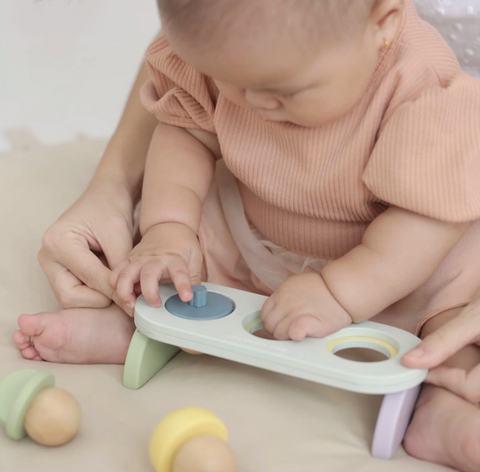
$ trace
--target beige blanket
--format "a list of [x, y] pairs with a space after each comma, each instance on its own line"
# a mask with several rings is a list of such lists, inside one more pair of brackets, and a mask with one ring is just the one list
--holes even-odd
[[43, 146], [24, 131], [9, 133], [15, 146], [12, 152], [0, 155], [0, 217], [2, 222], [0, 234], [0, 378], [17, 369], [27, 368], [48, 369], [56, 375], [57, 385], [70, 391], [79, 401], [83, 410], [83, 423], [79, 436], [70, 444], [57, 448], [47, 448], [37, 445], [27, 438], [17, 443], [8, 439], [0, 427], [0, 472], [149, 472], [148, 443], [151, 433], [158, 421], [175, 408], [190, 405], [203, 406], [223, 418], [230, 432], [230, 442], [238, 462], [238, 472], [436, 472], [452, 470], [413, 459], [400, 448], [390, 462], [373, 459], [369, 451], [381, 397], [355, 394], [206, 356], [179, 355], [151, 381], [136, 392], [122, 387], [122, 366], [94, 365], [90, 366], [60, 365], [24, 360], [11, 340], [18, 314], [59, 309], [36, 259], [43, 232], [81, 193], [91, 176], [105, 143], [78, 138], [77, 142], [54, 146]]

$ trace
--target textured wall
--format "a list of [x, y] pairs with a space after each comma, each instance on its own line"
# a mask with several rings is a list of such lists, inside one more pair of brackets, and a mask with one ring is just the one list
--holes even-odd
[[436, 27], [454, 50], [464, 70], [480, 79], [480, 0], [416, 0], [415, 2], [418, 11], [421, 16]]

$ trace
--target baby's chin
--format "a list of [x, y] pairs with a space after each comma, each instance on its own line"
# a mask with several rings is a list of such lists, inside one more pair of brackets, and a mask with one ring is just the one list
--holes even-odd
[[302, 119], [303, 118], [296, 119], [290, 118], [287, 114], [283, 113], [270, 112], [258, 111], [254, 110], [257, 116], [259, 116], [263, 121], [275, 123], [286, 124], [292, 124], [305, 127], [316, 127], [321, 125], [316, 122], [312, 124], [311, 121]]
[[293, 117], [285, 117], [279, 118], [263, 116], [257, 113], [263, 121], [285, 124], [291, 124], [302, 127], [311, 128], [319, 127], [327, 125], [336, 121], [341, 118], [336, 116], [332, 117], [311, 118]]
[[[296, 125], [302, 127], [307, 127], [311, 128], [324, 126], [332, 123], [340, 119], [348, 113], [348, 111], [338, 109], [334, 110], [330, 113], [326, 113], [321, 115], [291, 115], [285, 109], [277, 110], [271, 110], [253, 109], [249, 107], [258, 117], [267, 122], [270, 122]], [[245, 107], [245, 104], [240, 105]]]
[[324, 126], [329, 125], [340, 120], [350, 112], [353, 109], [351, 108], [347, 110], [335, 110], [334, 112], [326, 114], [313, 116], [287, 116], [281, 121], [291, 123], [298, 126], [310, 128], [320, 127]]

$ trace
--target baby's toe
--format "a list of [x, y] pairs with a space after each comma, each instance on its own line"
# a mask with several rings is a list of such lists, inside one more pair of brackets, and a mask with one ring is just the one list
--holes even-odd
[[18, 319], [18, 324], [21, 332], [26, 336], [32, 336], [39, 335], [43, 331], [42, 322], [43, 317], [41, 313], [33, 315], [28, 315], [22, 314]]
[[26, 359], [31, 360], [42, 360], [39, 355], [38, 351], [31, 345], [23, 349], [21, 349], [22, 356]]
[[26, 348], [31, 345], [31, 337], [24, 334], [21, 330], [18, 330], [14, 332], [12, 337], [14, 341], [18, 348], [22, 350]]

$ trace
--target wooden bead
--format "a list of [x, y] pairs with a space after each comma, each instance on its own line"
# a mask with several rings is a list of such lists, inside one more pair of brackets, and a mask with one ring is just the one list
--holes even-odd
[[80, 427], [81, 419], [81, 412], [80, 407], [76, 399], [69, 393], [62, 389], [56, 388], [48, 388], [41, 391], [34, 399], [27, 411], [24, 422], [24, 427], [28, 435], [36, 442], [42, 445], [49, 446], [58, 446], [66, 443], [75, 437]]
[[173, 461], [172, 472], [235, 472], [235, 461], [234, 456], [228, 444], [221, 439], [213, 436], [205, 435], [195, 437], [184, 444], [179, 450], [175, 456]]

